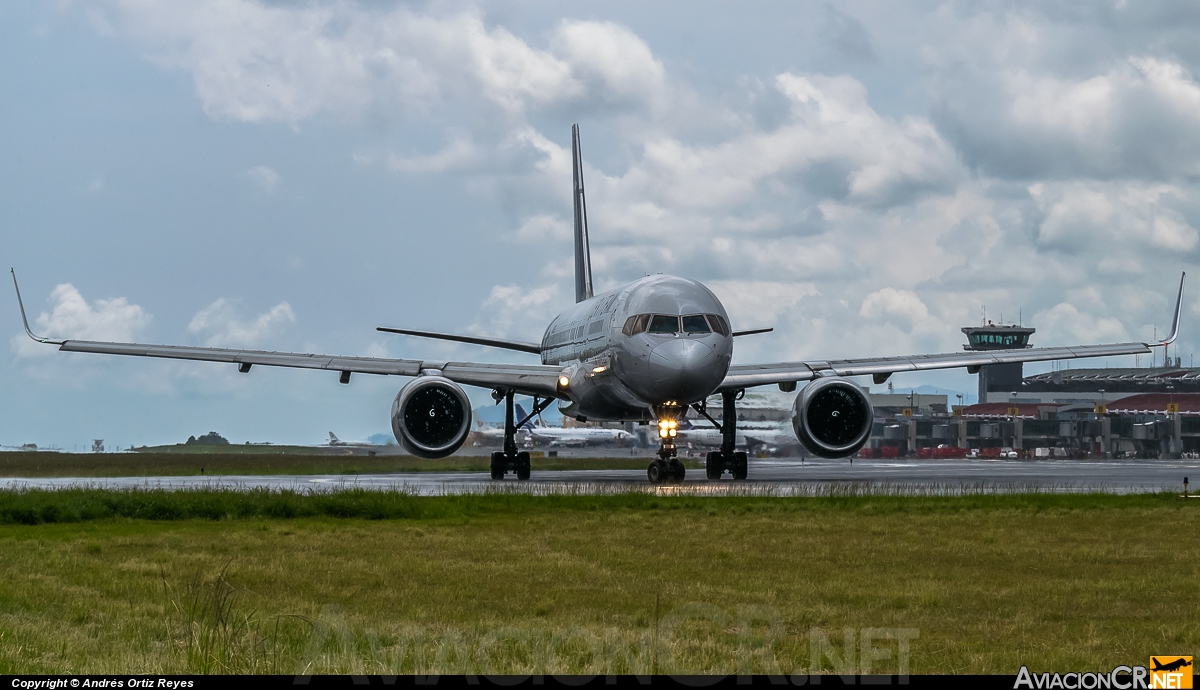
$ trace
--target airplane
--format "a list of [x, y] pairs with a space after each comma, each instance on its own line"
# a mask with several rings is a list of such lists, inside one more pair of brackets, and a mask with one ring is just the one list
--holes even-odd
[[[851, 456], [866, 443], [872, 428], [873, 410], [868, 396], [849, 378], [869, 375], [877, 386], [896, 373], [961, 367], [975, 374], [985, 365], [1150, 353], [1152, 347], [1168, 347], [1178, 335], [1185, 274], [1181, 278], [1170, 337], [1160, 341], [848, 359], [832, 359], [732, 365], [734, 340], [761, 331], [736, 331], [718, 297], [700, 282], [682, 276], [654, 274], [598, 295], [593, 291], [579, 127], [572, 126], [575, 305], [553, 318], [539, 343], [378, 326], [377, 331], [495, 347], [539, 356], [540, 363], [514, 364], [343, 356], [220, 348], [48, 339], [30, 331], [14, 270], [12, 274], [27, 336], [65, 351], [233, 363], [245, 374], [255, 365], [331, 370], [346, 384], [355, 373], [413, 377], [399, 391], [390, 409], [393, 434], [408, 452], [426, 458], [446, 457], [458, 449], [470, 433], [472, 408], [462, 385], [491, 389], [494, 400], [505, 402], [504, 448], [491, 456], [491, 478], [502, 479], [511, 471], [521, 480], [530, 478], [529, 453], [517, 451], [516, 430], [556, 401], [562, 414], [581, 420], [654, 423], [661, 445], [646, 471], [651, 483], [682, 482], [686, 474], [675, 445], [680, 420], [690, 408], [722, 432], [722, 445], [706, 457], [706, 478], [717, 481], [728, 471], [735, 481], [748, 478], [747, 454], [736, 450], [736, 403], [748, 388], [775, 384], [784, 392], [795, 392], [799, 383], [806, 383], [792, 404], [792, 429], [809, 455], [830, 458]], [[535, 396], [534, 410], [518, 422], [512, 400], [517, 394]], [[707, 397], [721, 395], [722, 423], [718, 423], [707, 413]]]
[[[478, 427], [474, 433], [489, 441], [496, 439], [503, 441], [506, 431], [503, 427], [497, 428], [491, 428], [483, 427], [483, 422], [478, 422]], [[527, 422], [519, 426], [517, 432], [525, 431], [527, 436], [533, 427], [533, 423]], [[525, 414], [520, 404], [515, 407], [517, 416], [524, 418]]]
[[1187, 666], [1191, 666], [1192, 662], [1186, 658], [1181, 657], [1171, 662], [1164, 664], [1160, 664], [1158, 657], [1152, 657], [1152, 671], [1168, 671], [1166, 672], [1176, 671]]
[[[720, 446], [723, 440], [723, 435], [720, 429], [711, 427], [701, 427], [694, 424], [688, 419], [684, 418], [678, 421], [676, 443], [683, 443], [702, 446]], [[736, 428], [734, 444], [735, 447], [746, 447], [745, 429], [740, 426]]]
[[[533, 443], [549, 445], [551, 447], [582, 447], [592, 443], [612, 443], [624, 441], [631, 435], [623, 429], [549, 427], [539, 418], [528, 427], [528, 440]], [[516, 411], [518, 416], [525, 418], [526, 414], [521, 406], [517, 404]]]
[[332, 431], [328, 432], [329, 438], [328, 446], [333, 447], [375, 447], [375, 445], [368, 442], [363, 442], [351, 441], [349, 442], [340, 440]]

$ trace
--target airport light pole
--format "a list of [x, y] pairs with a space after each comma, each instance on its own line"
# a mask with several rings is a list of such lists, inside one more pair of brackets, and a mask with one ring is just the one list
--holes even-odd
[[1097, 390], [1100, 395], [1100, 400], [1097, 407], [1098, 414], [1096, 415], [1101, 424], [1102, 434], [1103, 453], [1105, 458], [1111, 458], [1116, 454], [1112, 452], [1111, 435], [1111, 420], [1108, 416], [1105, 395], [1105, 389], [1101, 388]]
[[1168, 411], [1168, 418], [1171, 424], [1171, 431], [1170, 452], [1173, 456], [1176, 453], [1182, 453], [1182, 447], [1180, 429], [1180, 417], [1178, 410], [1175, 406], [1173, 398], [1174, 382], [1167, 382], [1167, 388], [1169, 396]]

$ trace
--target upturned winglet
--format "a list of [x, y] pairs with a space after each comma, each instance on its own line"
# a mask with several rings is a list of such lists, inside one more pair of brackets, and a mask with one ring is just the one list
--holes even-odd
[[1172, 328], [1169, 337], [1159, 343], [1164, 347], [1174, 342], [1178, 335], [1179, 331], [1184, 284], [1184, 280], [1186, 276], [1186, 272], [1182, 272], [1181, 277], [1177, 300], [1177, 303], [1174, 314]]
[[30, 338], [38, 342], [42, 343], [60, 345], [66, 341], [58, 341], [38, 336], [31, 331], [27, 318], [16, 277], [14, 268], [10, 268], [10, 272], [12, 276], [25, 331]]

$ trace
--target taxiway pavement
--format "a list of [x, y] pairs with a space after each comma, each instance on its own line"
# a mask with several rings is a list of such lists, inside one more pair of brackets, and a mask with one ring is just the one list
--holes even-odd
[[[851, 463], [847, 460], [750, 459], [750, 479], [742, 482], [705, 480], [702, 470], [689, 469], [682, 489], [701, 493], [817, 494], [841, 488], [857, 492], [933, 493], [1045, 491], [1054, 492], [1102, 491], [1115, 493], [1181, 491], [1185, 475], [1200, 483], [1200, 460], [1043, 461], [1007, 460], [857, 460]], [[537, 492], [604, 493], [650, 488], [643, 470], [569, 470], [561, 471], [534, 471], [530, 480], [521, 482], [510, 475], [503, 481], [492, 481], [485, 472], [437, 472], [347, 475], [196, 476], [93, 478], [0, 478], [0, 488], [34, 487], [43, 488], [79, 487], [188, 489], [209, 488], [251, 489], [258, 488], [328, 491], [351, 487], [380, 490], [400, 489], [424, 495], [478, 492], [500, 489]], [[659, 487], [676, 491], [679, 487]]]

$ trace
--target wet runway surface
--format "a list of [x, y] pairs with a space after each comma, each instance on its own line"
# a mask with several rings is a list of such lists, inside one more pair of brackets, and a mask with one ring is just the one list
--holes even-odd
[[[702, 470], [690, 470], [681, 490], [698, 493], [754, 493], [788, 495], [807, 495], [844, 491], [868, 493], [934, 493], [1042, 491], [1049, 492], [1105, 491], [1115, 493], [1181, 491], [1185, 475], [1200, 483], [1200, 460], [1049, 461], [985, 460], [941, 460], [919, 461], [868, 460], [809, 461], [768, 459], [751, 459], [748, 481], [706, 481]], [[190, 489], [209, 488], [243, 489], [260, 488], [327, 491], [353, 487], [380, 490], [399, 489], [425, 495], [435, 495], [502, 490], [525, 491], [536, 493], [605, 493], [651, 489], [643, 470], [534, 471], [529, 481], [519, 481], [510, 475], [503, 481], [492, 481], [486, 473], [462, 472], [353, 475], [307, 475], [81, 478], [0, 478], [0, 488], [34, 487], [45, 488], [77, 487]], [[660, 491], [680, 491], [680, 486], [656, 487]]]

